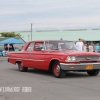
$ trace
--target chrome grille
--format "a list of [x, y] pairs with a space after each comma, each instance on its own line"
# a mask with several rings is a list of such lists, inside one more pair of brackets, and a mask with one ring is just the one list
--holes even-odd
[[76, 56], [76, 60], [81, 60], [79, 61], [85, 60], [89, 60], [87, 61], [92, 60], [99, 60], [100, 58], [99, 56]]

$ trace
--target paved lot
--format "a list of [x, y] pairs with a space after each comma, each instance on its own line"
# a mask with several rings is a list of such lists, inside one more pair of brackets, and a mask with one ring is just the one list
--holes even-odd
[[[44, 71], [38, 71], [31, 69], [30, 68], [28, 72], [19, 72], [17, 66], [18, 65], [15, 65], [11, 64], [6, 61], [7, 58], [5, 57], [0, 57], [0, 100], [100, 100], [100, 73], [99, 75], [95, 77], [91, 77], [87, 75], [87, 73], [76, 72], [72, 73], [74, 72], [67, 73], [65, 78], [57, 79], [59, 78], [54, 78], [52, 74]], [[7, 92], [8, 87], [13, 89], [17, 88], [16, 89], [20, 88], [19, 91], [15, 92]], [[28, 91], [24, 90], [27, 89]]]

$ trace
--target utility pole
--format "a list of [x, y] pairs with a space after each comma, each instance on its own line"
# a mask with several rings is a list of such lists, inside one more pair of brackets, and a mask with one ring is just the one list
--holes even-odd
[[32, 40], [32, 22], [31, 24], [31, 42]]

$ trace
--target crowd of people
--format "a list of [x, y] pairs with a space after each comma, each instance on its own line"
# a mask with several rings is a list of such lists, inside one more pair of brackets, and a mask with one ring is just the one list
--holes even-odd
[[84, 43], [83, 39], [79, 38], [77, 42], [76, 43], [76, 47], [78, 51], [92, 52], [95, 52], [100, 53], [100, 47], [99, 43], [93, 44], [95, 43], [89, 42], [91, 43], [87, 43], [86, 40]]

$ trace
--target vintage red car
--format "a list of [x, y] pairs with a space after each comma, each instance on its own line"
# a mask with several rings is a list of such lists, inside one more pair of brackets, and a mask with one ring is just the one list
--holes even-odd
[[100, 55], [99, 53], [91, 52], [81, 52], [77, 51], [76, 47], [74, 42], [70, 41], [60, 40], [43, 40], [39, 41], [35, 41], [27, 42], [23, 48], [22, 51], [16, 52], [9, 52], [8, 55], [8, 62], [12, 63], [13, 64], [18, 64], [19, 71], [23, 72], [27, 71], [28, 68], [32, 68], [37, 69], [51, 71], [53, 72], [53, 74], [56, 78], [63, 77], [65, 76], [67, 71], [79, 71], [86, 72], [91, 76], [95, 76], [99, 74], [100, 66]]

